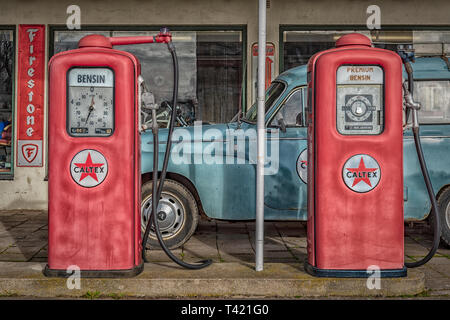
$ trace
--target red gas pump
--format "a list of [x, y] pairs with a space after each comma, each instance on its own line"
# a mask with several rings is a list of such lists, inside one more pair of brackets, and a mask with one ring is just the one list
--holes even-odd
[[371, 40], [360, 34], [351, 34], [341, 37], [336, 43], [336, 48], [317, 53], [308, 62], [309, 115], [308, 142], [308, 260], [305, 265], [306, 271], [316, 276], [337, 277], [366, 277], [370, 275], [369, 268], [379, 268], [381, 277], [405, 276], [403, 232], [403, 207], [402, 86], [402, 61], [395, 52], [372, 47]]
[[139, 274], [143, 269], [141, 240], [140, 195], [141, 182], [139, 121], [140, 117], [140, 63], [133, 54], [112, 49], [113, 45], [159, 42], [168, 43], [171, 39], [171, 34], [163, 30], [157, 37], [127, 37], [109, 38], [98, 35], [87, 36], [80, 40], [78, 49], [56, 54], [49, 63], [49, 233], [48, 264], [43, 272], [48, 276], [67, 276], [68, 266], [78, 266], [82, 276], [131, 276]]

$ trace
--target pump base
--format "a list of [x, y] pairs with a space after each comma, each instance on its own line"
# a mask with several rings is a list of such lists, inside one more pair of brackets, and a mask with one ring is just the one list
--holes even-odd
[[[373, 275], [373, 272], [365, 270], [350, 270], [328, 269], [320, 269], [315, 267], [311, 265], [306, 261], [304, 264], [305, 271], [309, 274], [313, 276], [319, 277], [346, 278], [367, 278]], [[379, 276], [382, 278], [407, 277], [407, 269], [405, 266], [401, 269], [390, 269], [380, 270]]]
[[[138, 275], [143, 271], [144, 267], [144, 263], [142, 261], [139, 265], [131, 269], [121, 270], [80, 270], [80, 277], [83, 278], [129, 278], [134, 277]], [[66, 270], [52, 269], [49, 268], [48, 263], [43, 271], [43, 274], [48, 277], [60, 277], [67, 278], [73, 274]]]

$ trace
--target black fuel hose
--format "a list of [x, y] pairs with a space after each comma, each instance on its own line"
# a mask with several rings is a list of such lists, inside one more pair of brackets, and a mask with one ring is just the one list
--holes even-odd
[[424, 179], [428, 193], [432, 206], [431, 213], [430, 213], [433, 217], [433, 243], [432, 247], [427, 255], [423, 259], [413, 262], [405, 262], [405, 266], [409, 268], [413, 268], [421, 266], [429, 261], [435, 254], [438, 249], [440, 242], [440, 231], [441, 227], [439, 211], [437, 202], [435, 194], [432, 187], [431, 182], [425, 161], [420, 140], [419, 132], [419, 128], [413, 128], [413, 133], [416, 150], [418, 157], [421, 169]]
[[[172, 142], [172, 135], [174, 128], [176, 112], [173, 111], [177, 108], [172, 108], [166, 147], [162, 170], [160, 175], [158, 187], [156, 187], [158, 179], [158, 158], [159, 146], [158, 131], [155, 117], [152, 121], [154, 125], [155, 130], [152, 130], [153, 134], [153, 178], [152, 201], [152, 207], [145, 231], [143, 241], [143, 258], [146, 263], [147, 261], [145, 251], [152, 223], [155, 227], [155, 233], [162, 249], [172, 261], [185, 268], [190, 269], [200, 269], [208, 266], [213, 262], [210, 260], [203, 260], [196, 264], [189, 264], [179, 259], [169, 250], [165, 244], [158, 225], [156, 214], [163, 187], [167, 172], [168, 164]], [[179, 75], [178, 59], [172, 41], [167, 44], [172, 57], [174, 70], [174, 83], [172, 105], [177, 106]]]
[[[405, 262], [405, 266], [409, 268], [413, 268], [421, 266], [428, 262], [435, 254], [438, 249], [440, 242], [440, 234], [441, 226], [439, 210], [436, 198], [426, 164], [420, 140], [420, 130], [417, 117], [417, 110], [413, 110], [414, 114], [413, 125], [412, 130], [417, 154], [429, 197], [432, 206], [430, 215], [431, 214], [433, 218], [433, 245], [429, 252], [423, 259], [413, 262]], [[413, 96], [414, 86], [411, 66], [409, 62], [404, 64], [408, 74], [408, 89], [412, 98]]]

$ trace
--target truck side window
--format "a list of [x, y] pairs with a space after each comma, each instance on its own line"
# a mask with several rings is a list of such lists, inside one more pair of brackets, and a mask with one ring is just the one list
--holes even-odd
[[414, 83], [414, 99], [421, 103], [422, 107], [419, 111], [419, 122], [425, 124], [441, 124], [445, 123], [450, 124], [450, 80], [428, 80], [424, 81], [416, 80]]
[[304, 126], [303, 106], [304, 100], [305, 88], [299, 88], [293, 93], [292, 93], [277, 112], [274, 118], [271, 120], [270, 125], [274, 126], [278, 126], [281, 119], [282, 119], [287, 127]]

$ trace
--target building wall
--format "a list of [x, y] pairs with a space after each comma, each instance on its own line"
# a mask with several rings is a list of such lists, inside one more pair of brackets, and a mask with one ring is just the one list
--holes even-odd
[[[251, 75], [251, 46], [258, 40], [258, 0], [188, 0], [129, 0], [125, 1], [115, 0], [104, 1], [84, 0], [72, 1], [50, 0], [35, 1], [29, 0], [6, 1], [0, 0], [1, 5], [0, 16], [0, 25], [36, 24], [65, 25], [67, 17], [66, 8], [74, 3], [81, 7], [81, 23], [89, 25], [151, 25], [155, 26], [174, 25], [247, 25], [247, 74]], [[270, 7], [267, 11], [267, 41], [275, 44], [275, 71], [279, 70], [279, 25], [365, 25], [367, 17], [366, 8], [373, 3], [381, 7], [381, 25], [403, 25], [416, 26], [449, 25], [450, 2], [446, 0], [427, 1], [419, 0], [406, 1], [394, 0], [365, 1], [347, 0], [336, 1], [330, 0], [301, 1], [289, 0], [270, 0]], [[41, 168], [14, 167], [14, 180], [0, 180], [0, 209], [47, 209], [47, 184], [45, 180], [46, 171], [45, 166]], [[247, 75], [247, 105], [251, 104], [251, 77]], [[47, 158], [44, 153], [44, 163]]]

